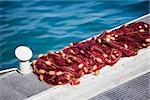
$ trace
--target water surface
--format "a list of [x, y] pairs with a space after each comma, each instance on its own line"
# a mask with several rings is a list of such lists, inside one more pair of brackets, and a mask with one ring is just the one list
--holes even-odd
[[87, 1], [70, 1], [72, 2], [66, 1], [45, 1], [30, 1], [24, 0], [8, 1], [0, 1], [0, 70], [14, 67], [18, 67], [18, 61], [14, 55], [14, 50], [17, 46], [22, 45], [26, 45], [33, 49], [34, 53], [33, 60], [39, 54], [43, 54], [48, 52], [50, 50], [56, 51], [61, 49], [65, 46], [72, 42], [77, 42], [98, 34], [103, 31], [114, 27], [122, 24], [139, 17], [149, 13], [148, 1], [140, 0], [134, 0], [126, 1], [128, 0], [116, 1], [107, 1], [103, 2], [93, 1], [95, 2]]

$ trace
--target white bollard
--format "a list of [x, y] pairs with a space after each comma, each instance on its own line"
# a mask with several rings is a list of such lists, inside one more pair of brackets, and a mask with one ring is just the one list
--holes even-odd
[[19, 65], [21, 74], [28, 74], [32, 72], [31, 62], [30, 64], [29, 60], [31, 59], [33, 54], [31, 49], [28, 47], [24, 46], [20, 46], [16, 48], [15, 51], [15, 56], [20, 60], [20, 64]]
[[32, 70], [31, 63], [28, 61], [24, 61], [26, 62], [20, 62], [20, 70], [21, 74], [28, 74], [32, 72]]

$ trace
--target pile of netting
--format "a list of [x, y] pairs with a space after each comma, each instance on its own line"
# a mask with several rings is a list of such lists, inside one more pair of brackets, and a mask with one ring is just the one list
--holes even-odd
[[99, 70], [105, 66], [105, 65], [109, 65], [111, 66], [117, 62], [121, 57], [128, 57], [132, 56], [137, 55], [139, 49], [146, 48], [150, 46], [150, 34], [149, 30], [150, 28], [149, 24], [142, 22], [137, 22], [121, 26], [120, 28], [109, 31], [106, 31], [102, 34], [98, 36], [94, 36], [94, 37], [88, 40], [81, 42], [72, 43], [68, 46], [61, 50], [57, 52], [50, 51], [48, 54], [39, 56], [38, 59], [33, 61], [32, 63], [34, 71], [34, 72], [39, 78], [41, 80], [51, 85], [57, 85], [66, 84], [68, 83], [72, 85], [75, 85], [80, 83], [80, 79], [83, 75], [88, 74], [98, 74]]

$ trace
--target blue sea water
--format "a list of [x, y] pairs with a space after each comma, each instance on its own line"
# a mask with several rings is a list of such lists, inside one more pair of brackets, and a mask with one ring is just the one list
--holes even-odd
[[44, 54], [51, 50], [57, 51], [61, 49], [65, 46], [72, 42], [77, 42], [98, 34], [103, 31], [114, 27], [122, 24], [139, 17], [149, 13], [149, 1], [143, 0], [136, 0], [106, 1], [77, 1], [51, 1], [45, 0], [41, 1], [31, 0], [22, 0], [10, 1], [4, 0], [6, 1], [0, 1], [0, 70], [14, 67], [18, 67], [18, 61], [14, 55], [14, 49], [19, 45], [26, 45], [30, 47], [34, 51], [34, 55], [33, 59], [35, 59], [38, 54]]

